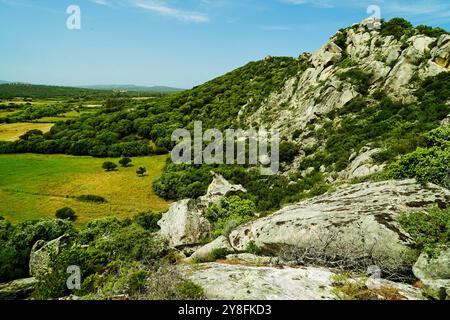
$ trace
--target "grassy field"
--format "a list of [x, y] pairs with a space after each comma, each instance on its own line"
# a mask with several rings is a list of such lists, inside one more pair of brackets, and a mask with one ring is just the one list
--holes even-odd
[[13, 141], [18, 140], [20, 136], [24, 134], [30, 130], [35, 129], [41, 130], [43, 132], [48, 132], [54, 124], [51, 123], [14, 123], [10, 124], [0, 124], [0, 141]]
[[[91, 220], [107, 216], [115, 216], [119, 218], [131, 217], [138, 213], [146, 211], [163, 211], [169, 207], [169, 203], [161, 199], [154, 194], [151, 186], [152, 182], [160, 176], [164, 167], [167, 156], [158, 156], [133, 158], [133, 167], [121, 168], [115, 172], [106, 172], [102, 170], [101, 166], [104, 161], [113, 161], [117, 163], [119, 159], [102, 159], [87, 157], [79, 157], [60, 155], [46, 155], [23, 154], [19, 155], [0, 155], [0, 215], [14, 223], [18, 223], [22, 221], [47, 217], [54, 217], [56, 210], [68, 206], [75, 210], [78, 217], [77, 224], [83, 224]], [[106, 198], [108, 202], [103, 204], [97, 204], [81, 202], [74, 198], [81, 195], [96, 195]], [[147, 168], [148, 172], [147, 176], [140, 178], [134, 173], [139, 165]]]

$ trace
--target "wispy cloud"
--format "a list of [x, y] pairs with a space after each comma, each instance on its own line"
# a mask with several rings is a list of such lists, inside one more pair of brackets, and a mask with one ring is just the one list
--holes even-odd
[[113, 5], [128, 6], [140, 9], [160, 15], [176, 19], [177, 20], [185, 22], [202, 23], [208, 22], [210, 20], [208, 15], [204, 13], [182, 9], [177, 7], [173, 4], [169, 3], [169, 1], [147, 0], [92, 0], [90, 1], [100, 5]]

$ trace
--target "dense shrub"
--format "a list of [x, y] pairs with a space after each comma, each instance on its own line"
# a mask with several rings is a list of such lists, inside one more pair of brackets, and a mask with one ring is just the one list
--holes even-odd
[[159, 230], [160, 230], [160, 228], [158, 224], [158, 222], [162, 217], [162, 213], [145, 212], [137, 215], [134, 219], [135, 222], [143, 228], [151, 232], [155, 232]]
[[119, 162], [119, 163], [122, 167], [126, 167], [130, 166], [130, 165], [132, 161], [130, 158], [126, 157], [122, 158]]
[[213, 233], [213, 238], [222, 235], [228, 236], [231, 231], [238, 226], [253, 219], [256, 213], [256, 205], [250, 200], [242, 199], [237, 196], [231, 196], [231, 197], [222, 199], [219, 204], [214, 204], [206, 210], [205, 217], [215, 224], [215, 229]]
[[112, 162], [108, 161], [109, 162], [104, 162], [102, 166], [103, 169], [108, 172], [113, 171], [117, 169], [117, 164], [116, 164]]
[[64, 207], [56, 211], [56, 215], [55, 213], [56, 218], [66, 220], [75, 221], [76, 219], [76, 215], [74, 210], [68, 207]]
[[385, 22], [382, 23], [381, 34], [384, 36], [392, 36], [396, 39], [399, 40], [404, 36], [411, 36], [412, 34], [413, 28], [412, 24], [404, 19], [400, 18], [394, 18], [389, 21]]
[[80, 195], [82, 196], [78, 196], [76, 199], [83, 202], [101, 203], [105, 203], [108, 201], [103, 197], [95, 195]]
[[431, 182], [445, 187], [450, 188], [450, 126], [441, 127], [426, 134], [424, 136], [428, 148], [419, 148], [414, 152], [404, 155], [397, 161], [390, 165], [388, 172], [389, 177], [398, 179], [415, 178], [422, 183]]
[[425, 252], [431, 256], [438, 254], [441, 250], [450, 246], [450, 209], [442, 209], [435, 208], [424, 212], [417, 212], [402, 214], [399, 218], [399, 222], [402, 227], [412, 238], [414, 242], [414, 246], [417, 250]]
[[355, 86], [357, 91], [364, 95], [366, 95], [370, 86], [371, 82], [372, 75], [358, 68], [353, 68], [349, 70], [338, 74], [338, 75], [341, 80], [344, 80], [354, 85]]
[[29, 258], [32, 246], [39, 240], [49, 241], [57, 238], [65, 234], [73, 234], [74, 230], [71, 222], [64, 220], [39, 220], [35, 221], [28, 221], [13, 227], [8, 221], [0, 221], [0, 282], [6, 282], [15, 279], [29, 277], [28, 268]]

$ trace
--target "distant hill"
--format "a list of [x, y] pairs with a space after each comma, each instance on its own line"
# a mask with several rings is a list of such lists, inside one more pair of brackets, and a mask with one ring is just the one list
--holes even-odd
[[153, 96], [158, 96], [165, 93], [170, 93], [167, 91], [164, 92], [160, 91], [131, 91], [118, 93], [117, 90], [97, 89], [56, 86], [41, 85], [37, 85], [21, 83], [0, 83], [0, 98], [12, 98], [16, 97], [41, 99], [52, 98], [106, 98], [119, 95], [128, 97]]
[[10, 83], [8, 81], [0, 80], [0, 84], [5, 84]]
[[94, 85], [92, 86], [84, 86], [80, 88], [83, 88], [101, 90], [121, 90], [125, 91], [144, 92], [153, 92], [164, 93], [179, 92], [184, 90], [184, 89], [162, 86], [147, 86], [125, 85]]

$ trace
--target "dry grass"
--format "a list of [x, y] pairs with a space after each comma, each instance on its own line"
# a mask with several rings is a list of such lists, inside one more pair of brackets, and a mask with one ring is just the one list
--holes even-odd
[[13, 141], [18, 140], [20, 136], [31, 130], [35, 129], [40, 130], [44, 133], [50, 131], [53, 125], [52, 123], [13, 123], [11, 124], [0, 124], [0, 141]]

